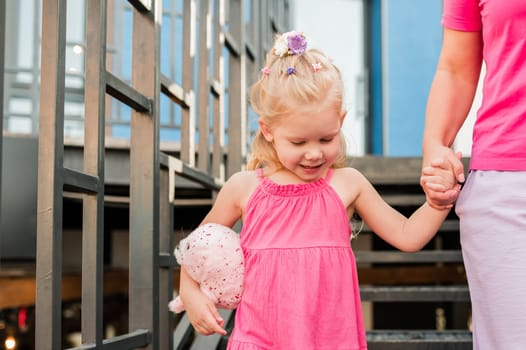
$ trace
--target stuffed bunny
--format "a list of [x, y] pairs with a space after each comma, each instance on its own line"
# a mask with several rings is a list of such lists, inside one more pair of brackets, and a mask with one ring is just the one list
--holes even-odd
[[[241, 298], [243, 290], [244, 259], [240, 243], [239, 235], [231, 229], [223, 225], [212, 223], [207, 223], [194, 230], [185, 238], [180, 241], [174, 252], [177, 262], [183, 267], [192, 279], [199, 283], [201, 291], [209, 297], [217, 307], [228, 309], [236, 308]], [[184, 310], [184, 306], [179, 296], [169, 302], [169, 309], [178, 314]]]

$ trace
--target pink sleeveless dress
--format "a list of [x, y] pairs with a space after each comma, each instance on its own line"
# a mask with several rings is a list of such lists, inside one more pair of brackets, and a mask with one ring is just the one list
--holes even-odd
[[260, 168], [258, 174], [260, 183], [251, 196], [247, 204], [245, 219], [240, 237], [245, 259], [245, 287], [243, 297], [236, 311], [234, 329], [229, 340], [228, 350], [252, 350], [271, 349], [294, 350], [362, 350], [367, 348], [363, 323], [356, 265], [350, 242], [351, 230], [344, 206], [340, 198], [329, 184], [332, 173], [332, 168], [326, 178], [311, 183], [279, 185], [264, 177]]

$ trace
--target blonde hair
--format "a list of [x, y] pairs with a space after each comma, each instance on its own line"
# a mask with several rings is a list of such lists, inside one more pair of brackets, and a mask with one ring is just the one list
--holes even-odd
[[[262, 121], [271, 128], [288, 116], [302, 108], [313, 106], [319, 107], [324, 106], [333, 106], [343, 113], [343, 82], [340, 71], [322, 51], [315, 49], [310, 49], [299, 55], [287, 55], [280, 57], [272, 50], [267, 54], [266, 65], [257, 82], [251, 87], [250, 100], [252, 108]], [[247, 168], [251, 170], [264, 166], [270, 166], [280, 170], [282, 166], [273, 145], [263, 137], [261, 130], [258, 130], [253, 140], [251, 158], [248, 163]], [[343, 135], [340, 131], [340, 149], [339, 154], [332, 167], [337, 168], [346, 166], [347, 161], [346, 154], [346, 143]], [[288, 69], [293, 68], [293, 73]]]

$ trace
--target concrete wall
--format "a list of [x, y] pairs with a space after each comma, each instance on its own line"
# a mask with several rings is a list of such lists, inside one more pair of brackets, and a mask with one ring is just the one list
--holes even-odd
[[292, 21], [294, 28], [305, 32], [310, 46], [322, 49], [325, 53], [333, 58], [335, 63], [341, 70], [344, 80], [346, 92], [346, 105], [348, 113], [344, 125], [344, 130], [349, 148], [349, 155], [363, 155], [365, 151], [365, 129], [367, 114], [367, 74], [364, 45], [364, 0], [358, 0], [351, 1], [345, 0], [325, 0], [321, 2], [317, 0], [302, 0], [293, 2]]

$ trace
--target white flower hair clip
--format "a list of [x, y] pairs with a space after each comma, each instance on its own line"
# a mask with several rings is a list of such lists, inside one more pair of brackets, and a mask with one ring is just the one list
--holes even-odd
[[275, 44], [273, 48], [273, 53], [280, 57], [296, 55], [302, 55], [306, 50], [307, 46], [307, 42], [304, 33], [297, 31], [291, 31], [283, 34], [277, 37]]

